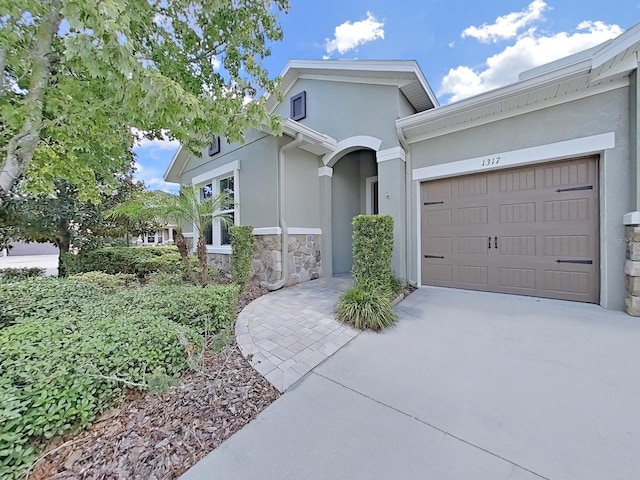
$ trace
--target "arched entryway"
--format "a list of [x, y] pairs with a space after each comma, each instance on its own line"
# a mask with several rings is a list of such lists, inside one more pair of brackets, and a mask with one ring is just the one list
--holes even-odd
[[337, 160], [333, 166], [332, 190], [331, 199], [331, 220], [332, 264], [333, 276], [351, 272], [353, 260], [352, 255], [352, 218], [360, 214], [377, 213], [377, 172], [376, 151], [369, 149], [359, 149], [348, 153]]

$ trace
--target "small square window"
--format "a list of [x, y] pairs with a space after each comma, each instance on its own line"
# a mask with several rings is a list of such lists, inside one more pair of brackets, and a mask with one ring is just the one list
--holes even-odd
[[291, 97], [290, 101], [291, 119], [298, 121], [306, 117], [306, 91], [303, 91]]
[[148, 236], [147, 239], [147, 243], [155, 243], [155, 236]]
[[220, 137], [216, 135], [217, 136], [214, 136], [208, 150], [208, 154], [209, 156], [213, 156], [218, 153], [220, 152]]

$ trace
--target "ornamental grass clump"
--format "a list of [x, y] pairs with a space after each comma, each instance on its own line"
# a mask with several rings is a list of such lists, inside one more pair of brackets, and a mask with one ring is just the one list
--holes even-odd
[[361, 282], [342, 294], [335, 313], [339, 319], [359, 329], [367, 329], [380, 330], [385, 328], [394, 324], [396, 320], [396, 316], [393, 311], [389, 291], [381, 288], [377, 288], [366, 282]]

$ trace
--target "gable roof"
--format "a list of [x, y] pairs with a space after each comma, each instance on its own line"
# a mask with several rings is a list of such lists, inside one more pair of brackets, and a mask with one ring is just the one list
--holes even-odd
[[410, 143], [533, 111], [628, 85], [628, 76], [638, 65], [637, 56], [640, 51], [640, 24], [636, 24], [621, 35], [597, 46], [521, 73], [518, 82], [440, 107], [397, 120], [396, 124]]
[[[433, 108], [438, 105], [438, 101], [415, 60], [294, 60], [289, 61], [280, 75], [282, 81], [281, 90], [285, 96], [298, 78], [307, 78], [348, 82], [379, 84], [391, 84], [396, 85], [418, 113]], [[272, 113], [278, 104], [275, 98], [271, 97], [266, 100], [269, 108]]]

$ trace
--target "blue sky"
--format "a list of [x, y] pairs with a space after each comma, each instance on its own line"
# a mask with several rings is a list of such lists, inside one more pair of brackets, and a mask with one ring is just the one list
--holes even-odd
[[[514, 82], [519, 72], [593, 46], [618, 35], [640, 20], [640, 0], [587, 1], [583, 0], [487, 0], [480, 2], [465, 0], [341, 0], [291, 0], [291, 11], [280, 20], [284, 31], [284, 40], [272, 46], [272, 56], [264, 62], [272, 77], [278, 75], [289, 59], [412, 59], [417, 61], [442, 105]], [[161, 178], [177, 148], [176, 142], [144, 140], [135, 150], [138, 164], [137, 178], [145, 181], [149, 188], [170, 188]]]

